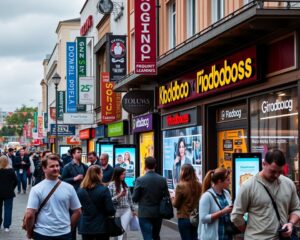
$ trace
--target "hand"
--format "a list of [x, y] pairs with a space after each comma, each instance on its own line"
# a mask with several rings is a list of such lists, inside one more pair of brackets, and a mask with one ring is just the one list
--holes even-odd
[[180, 161], [180, 157], [178, 155], [175, 159], [174, 163], [175, 165]]
[[222, 210], [223, 214], [228, 214], [232, 212], [233, 206], [231, 205], [229, 206], [227, 206]]
[[132, 217], [137, 216], [136, 212], [134, 211], [132, 211], [132, 216], [134, 216]]
[[287, 228], [287, 231], [285, 232], [281, 232], [280, 235], [284, 237], [290, 237], [292, 233], [293, 228], [293, 224], [291, 223], [287, 223], [283, 225], [282, 228], [282, 229]]
[[78, 174], [75, 178], [74, 176], [74, 181], [79, 181], [83, 179], [83, 175], [82, 174]]
[[27, 163], [23, 161], [21, 161], [21, 165], [22, 163], [23, 165]]
[[126, 190], [124, 190], [117, 196], [120, 198], [125, 196], [126, 194]]

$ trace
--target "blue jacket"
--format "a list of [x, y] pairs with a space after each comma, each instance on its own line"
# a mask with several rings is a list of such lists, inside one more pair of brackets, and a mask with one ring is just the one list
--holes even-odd
[[95, 188], [86, 190], [86, 189], [79, 188], [77, 192], [80, 201], [82, 206], [82, 213], [81, 217], [79, 221], [78, 230], [79, 234], [97, 234], [106, 233], [106, 220], [108, 216], [113, 216], [116, 211], [113, 204], [110, 193], [107, 187], [97, 184]]

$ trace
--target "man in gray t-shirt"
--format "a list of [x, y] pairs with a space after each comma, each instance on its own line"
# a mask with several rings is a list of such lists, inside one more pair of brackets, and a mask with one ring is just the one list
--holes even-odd
[[[71, 230], [76, 225], [81, 213], [81, 205], [73, 186], [62, 181], [61, 183], [49, 199], [38, 215], [35, 223], [33, 236], [27, 233], [28, 238], [32, 237], [36, 240], [41, 240], [45, 239], [49, 240], [54, 239], [61, 239], [68, 240], [72, 239]], [[59, 180], [58, 178], [59, 174], [59, 158], [56, 154], [51, 154], [42, 162], [42, 166], [45, 173], [45, 180], [44, 180], [32, 188], [29, 196], [26, 215], [27, 214], [29, 218], [28, 224], [35, 222], [35, 214], [41, 204], [48, 194]], [[72, 215], [70, 216], [69, 210], [72, 210]]]

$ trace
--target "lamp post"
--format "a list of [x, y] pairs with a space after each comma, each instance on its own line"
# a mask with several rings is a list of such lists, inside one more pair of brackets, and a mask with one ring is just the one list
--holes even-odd
[[58, 154], [58, 111], [57, 106], [58, 106], [57, 102], [58, 98], [58, 86], [61, 79], [60, 75], [57, 73], [56, 72], [52, 78], [52, 80], [55, 86], [55, 98], [56, 108], [54, 109], [56, 109], [55, 113], [56, 111], [55, 120], [55, 153]]

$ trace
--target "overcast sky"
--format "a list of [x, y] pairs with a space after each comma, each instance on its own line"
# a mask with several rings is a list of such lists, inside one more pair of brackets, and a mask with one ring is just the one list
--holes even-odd
[[43, 77], [43, 68], [42, 64], [43, 60], [47, 54], [51, 54], [56, 42], [56, 36], [55, 31], [59, 21], [80, 17], [79, 13], [85, 1], [86, 0], [0, 0], [0, 95], [0, 108], [4, 111], [13, 111], [24, 104], [28, 106], [37, 106], [38, 102], [41, 102], [41, 88], [40, 83]]

